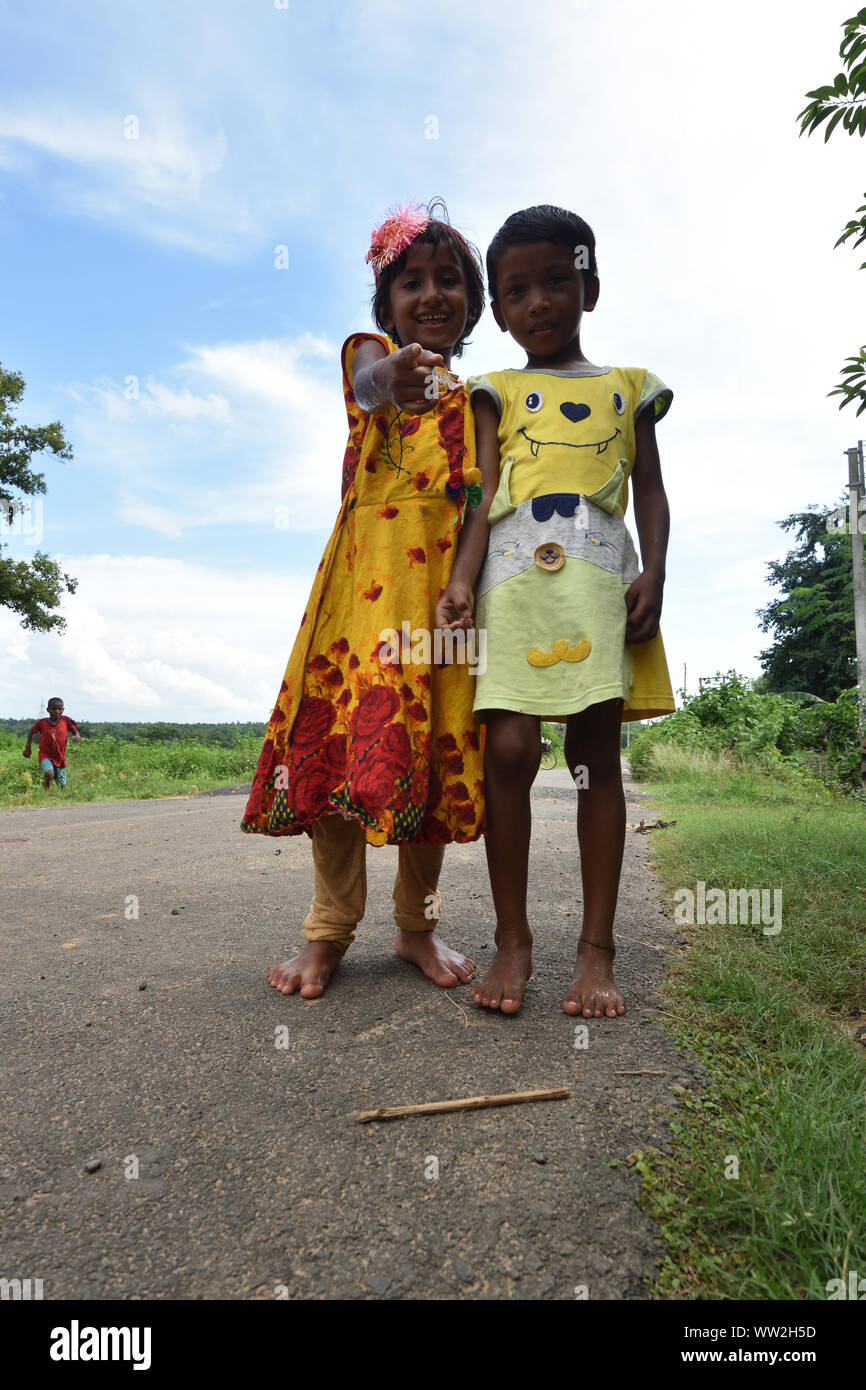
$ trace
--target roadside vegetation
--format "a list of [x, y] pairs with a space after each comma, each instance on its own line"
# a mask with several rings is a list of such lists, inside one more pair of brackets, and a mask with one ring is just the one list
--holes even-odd
[[193, 795], [221, 786], [251, 782], [263, 740], [257, 733], [234, 731], [228, 744], [220, 740], [207, 741], [173, 736], [165, 741], [140, 734], [127, 738], [87, 736], [87, 725], [81, 725], [82, 739], [80, 743], [69, 742], [67, 749], [68, 787], [44, 790], [36, 745], [29, 760], [23, 759], [24, 734], [0, 731], [0, 808], [35, 806]]
[[670, 827], [654, 833], [652, 851], [674, 921], [683, 917], [681, 889], [782, 889], [781, 932], [766, 935], [760, 923], [721, 925], [680, 922], [681, 951], [674, 957], [666, 988], [665, 1024], [707, 1067], [708, 1086], [685, 1094], [673, 1124], [674, 1152], [645, 1151], [632, 1160], [642, 1179], [642, 1199], [659, 1223], [669, 1251], [654, 1293], [661, 1298], [825, 1299], [830, 1280], [866, 1273], [866, 1170], [862, 1161], [866, 1136], [866, 1049], [860, 1041], [866, 1022], [866, 932], [864, 926], [866, 803], [860, 786], [856, 712], [852, 691], [829, 703], [760, 694], [732, 673], [708, 683], [680, 712], [646, 729], [630, 747], [632, 767]]

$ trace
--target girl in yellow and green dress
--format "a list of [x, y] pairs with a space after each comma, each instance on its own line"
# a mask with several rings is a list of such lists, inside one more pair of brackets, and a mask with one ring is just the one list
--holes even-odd
[[439, 912], [438, 881], [446, 843], [474, 841], [484, 830], [482, 749], [473, 713], [474, 677], [466, 663], [437, 664], [433, 630], [435, 605], [448, 582], [466, 507], [480, 499], [472, 417], [465, 386], [449, 371], [484, 309], [484, 289], [478, 254], [434, 208], [400, 207], [374, 231], [368, 256], [376, 278], [372, 314], [382, 334], [354, 333], [343, 346], [341, 359], [349, 435], [343, 463], [342, 505], [321, 562], [267, 730], [241, 829], [254, 834], [312, 836], [315, 894], [303, 930], [308, 943], [298, 956], [270, 970], [269, 981], [279, 992], [312, 998], [322, 994], [365, 911], [367, 845], [397, 844], [400, 858], [393, 896], [398, 952], [443, 987], [471, 980], [476, 967], [465, 956], [448, 948], [435, 930]]
[[[530, 792], [540, 759], [540, 720], [565, 721], [565, 757], [578, 789], [577, 825], [584, 915], [574, 971], [562, 1008], [569, 1015], [616, 1018], [626, 1011], [613, 977], [614, 923], [625, 834], [625, 810], [620, 761], [620, 721], [664, 715], [675, 708], [659, 626], [670, 520], [654, 430], [672, 403], [672, 391], [646, 369], [592, 364], [581, 350], [582, 315], [594, 311], [599, 293], [594, 234], [582, 217], [546, 204], [512, 214], [495, 236], [487, 252], [488, 284], [495, 320], [527, 353], [526, 365], [470, 381], [484, 499], [464, 528], [450, 583], [438, 607], [439, 624], [456, 628], [473, 623], [486, 634], [487, 665], [477, 682], [475, 709], [485, 728], [486, 848], [496, 916], [496, 958], [470, 995], [478, 1005], [514, 1014], [520, 1009], [532, 967], [532, 938], [527, 909], [527, 878], [531, 823]], [[624, 522], [630, 484], [633, 493], [642, 564]]]

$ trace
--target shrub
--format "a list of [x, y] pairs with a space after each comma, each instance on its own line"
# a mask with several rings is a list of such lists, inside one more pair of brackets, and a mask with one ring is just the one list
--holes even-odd
[[666, 756], [661, 749], [676, 748], [689, 755], [729, 753], [739, 764], [751, 763], [780, 773], [787, 768], [796, 776], [795, 768], [852, 789], [860, 787], [860, 750], [856, 688], [842, 692], [834, 703], [803, 692], [759, 693], [750, 682], [731, 670], [702, 683], [700, 692], [686, 701], [682, 709], [644, 728], [631, 745], [628, 754], [634, 776], [640, 779], [683, 774], [689, 761]]

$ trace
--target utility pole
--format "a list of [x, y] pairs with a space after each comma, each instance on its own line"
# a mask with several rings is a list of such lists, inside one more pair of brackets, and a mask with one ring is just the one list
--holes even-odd
[[861, 741], [861, 778], [866, 784], [866, 566], [864, 562], [864, 547], [863, 534], [860, 528], [860, 500], [864, 490], [864, 467], [863, 440], [846, 451], [848, 460], [849, 518], [849, 531], [851, 536], [856, 657], [859, 699], [859, 722]]

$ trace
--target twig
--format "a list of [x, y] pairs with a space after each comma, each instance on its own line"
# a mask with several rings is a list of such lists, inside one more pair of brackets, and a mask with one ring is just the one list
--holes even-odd
[[568, 1098], [571, 1094], [570, 1088], [554, 1088], [494, 1095], [485, 1095], [462, 1099], [392, 1107], [382, 1107], [376, 1110], [355, 1112], [355, 1118], [359, 1123], [416, 1115], [469, 1110], [527, 1102]]
[[465, 1010], [451, 997], [449, 993], [445, 992], [445, 998], [456, 1007], [463, 1014], [464, 1020], [464, 1027], [468, 1027], [468, 1016]]
[[664, 1070], [616, 1070], [613, 1074], [619, 1076], [640, 1076], [644, 1075], [663, 1076], [667, 1074]]

